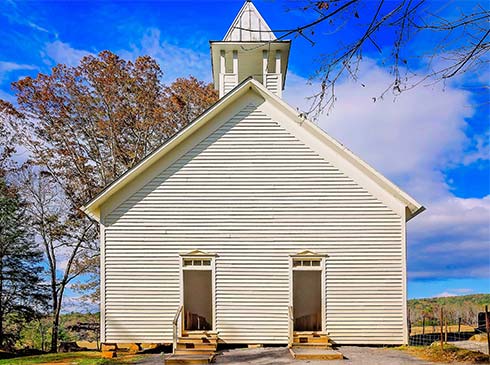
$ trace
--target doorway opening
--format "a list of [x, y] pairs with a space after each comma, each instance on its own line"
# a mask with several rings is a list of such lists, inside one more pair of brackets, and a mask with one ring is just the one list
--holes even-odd
[[322, 300], [322, 269], [321, 260], [294, 260], [293, 264], [292, 279], [293, 283], [292, 287], [293, 293], [293, 313], [294, 321], [293, 330], [300, 332], [313, 332], [322, 331], [322, 325], [323, 321], [322, 316], [323, 311]]
[[208, 331], [213, 329], [213, 272], [211, 268], [211, 259], [183, 259], [183, 329], [186, 331]]

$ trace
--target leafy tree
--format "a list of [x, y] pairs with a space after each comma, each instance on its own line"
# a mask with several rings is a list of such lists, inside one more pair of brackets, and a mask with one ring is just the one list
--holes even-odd
[[15, 153], [15, 134], [12, 129], [12, 121], [17, 118], [22, 118], [22, 114], [16, 111], [14, 107], [9, 103], [0, 99], [0, 177], [5, 178], [15, 169], [16, 165], [11, 156]]
[[27, 347], [31, 348], [38, 349], [44, 352], [48, 347], [51, 341], [50, 334], [51, 322], [49, 317], [45, 316], [31, 321], [27, 321], [22, 324], [19, 338], [17, 342], [17, 347], [20, 348]]
[[443, 308], [445, 317], [449, 324], [457, 324], [460, 317], [463, 324], [470, 325], [476, 325], [478, 313], [484, 310], [485, 305], [490, 305], [490, 294], [474, 294], [469, 295], [446, 297], [419, 299], [412, 299], [408, 301], [408, 306], [410, 310], [410, 319], [413, 325], [421, 325], [424, 317], [426, 318], [426, 325], [435, 325], [439, 323], [439, 314], [440, 308]]
[[73, 214], [78, 215], [77, 209], [89, 200], [94, 194], [137, 163], [146, 155], [192, 120], [218, 98], [212, 87], [193, 78], [177, 80], [168, 87], [161, 83], [162, 72], [156, 62], [149, 57], [138, 57], [135, 62], [125, 61], [109, 51], [105, 51], [96, 56], [87, 56], [82, 59], [79, 66], [71, 67], [60, 65], [54, 67], [50, 75], [39, 74], [35, 79], [28, 77], [12, 84], [16, 91], [19, 110], [26, 117], [18, 119], [17, 128], [21, 131], [22, 141], [32, 152], [33, 162], [50, 172], [60, 183], [73, 207]]
[[39, 264], [43, 254], [38, 248], [33, 236], [25, 209], [25, 205], [15, 188], [11, 186], [1, 176], [0, 181], [0, 348], [11, 348], [19, 335], [18, 324], [33, 319], [46, 309], [47, 296], [45, 288], [42, 282], [42, 268]]
[[[105, 51], [96, 56], [85, 56], [77, 67], [59, 65], [53, 68], [50, 75], [40, 74], [35, 78], [28, 77], [12, 84], [17, 93], [18, 108], [5, 110], [17, 132], [20, 142], [32, 154], [29, 164], [34, 166], [24, 177], [24, 189], [29, 202], [37, 237], [42, 243], [49, 265], [53, 320], [51, 343], [51, 351], [56, 351], [59, 331], [59, 318], [66, 286], [82, 273], [91, 274], [94, 280], [77, 285], [80, 290], [91, 290], [91, 299], [97, 299], [99, 262], [96, 225], [78, 209], [105, 186], [134, 165], [155, 148], [191, 121], [217, 99], [217, 94], [212, 87], [192, 77], [177, 80], [168, 87], [161, 82], [162, 72], [156, 62], [149, 57], [139, 57], [133, 62], [124, 60], [109, 51]], [[69, 263], [62, 268], [60, 262]]]
[[88, 269], [79, 258], [97, 254], [93, 246], [96, 232], [94, 229], [95, 221], [88, 224], [70, 213], [70, 204], [59, 185], [49, 172], [39, 171], [38, 169], [25, 167], [22, 176], [22, 187], [28, 201], [28, 209], [32, 226], [36, 234], [36, 238], [41, 242], [48, 266], [51, 316], [52, 320], [51, 331], [51, 341], [50, 352], [56, 352], [59, 338], [62, 333], [60, 327], [60, 317], [65, 291], [69, 284]]

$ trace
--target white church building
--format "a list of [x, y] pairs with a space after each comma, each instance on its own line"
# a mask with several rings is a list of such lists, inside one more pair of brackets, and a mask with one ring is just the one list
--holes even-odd
[[407, 312], [406, 223], [424, 209], [419, 203], [282, 100], [291, 42], [277, 39], [254, 5], [246, 1], [222, 41], [210, 41], [214, 84], [221, 98], [209, 109], [107, 187], [81, 209], [100, 223], [101, 272], [101, 341], [107, 343], [174, 343], [174, 351], [204, 353], [216, 344], [289, 344], [324, 341], [339, 344], [402, 344], [408, 343]]

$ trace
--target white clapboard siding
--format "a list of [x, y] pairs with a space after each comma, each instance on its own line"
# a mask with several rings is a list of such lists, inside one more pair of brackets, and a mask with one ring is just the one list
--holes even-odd
[[403, 342], [403, 290], [402, 219], [334, 166], [283, 128], [280, 121], [273, 120], [257, 107], [250, 104], [105, 217], [105, 333], [107, 342], [172, 342], [172, 319], [179, 305], [179, 254], [196, 250], [216, 254], [216, 328], [222, 340], [232, 343], [288, 343], [289, 255], [308, 250], [329, 255], [326, 259], [326, 330], [334, 341], [341, 344], [355, 343], [366, 344]]

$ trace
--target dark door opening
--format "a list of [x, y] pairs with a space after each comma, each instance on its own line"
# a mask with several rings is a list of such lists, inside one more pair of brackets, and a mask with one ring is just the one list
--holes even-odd
[[294, 331], [322, 331], [322, 307], [321, 302], [322, 298], [321, 283], [321, 270], [293, 270], [293, 305], [294, 327]]
[[197, 331], [212, 330], [213, 316], [213, 307], [212, 302], [213, 298], [212, 289], [212, 270], [183, 270], [184, 290], [184, 311], [183, 315], [184, 325], [184, 330], [189, 331]]

